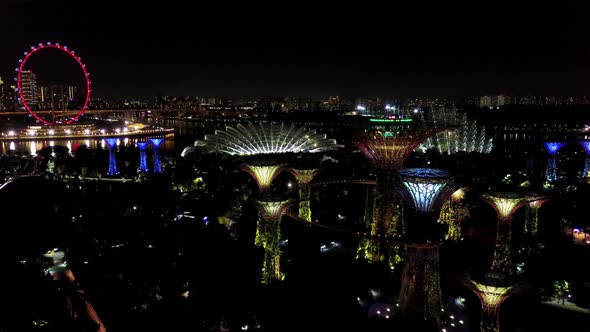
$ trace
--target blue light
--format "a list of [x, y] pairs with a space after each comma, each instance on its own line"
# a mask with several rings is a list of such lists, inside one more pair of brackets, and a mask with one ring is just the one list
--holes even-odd
[[166, 140], [163, 138], [153, 138], [149, 140], [152, 144], [154, 149], [154, 163], [153, 172], [156, 173], [162, 173], [161, 161], [160, 158], [159, 149], [160, 145]]
[[586, 152], [587, 155], [590, 155], [590, 141], [584, 141], [580, 142], [580, 143]]
[[565, 145], [565, 143], [557, 142], [545, 142], [544, 145], [548, 151], [549, 154], [551, 155], [555, 155], [559, 149]]
[[146, 151], [148, 144], [147, 142], [140, 142], [136, 143], [140, 151], [140, 162], [139, 171], [142, 172], [148, 172], [147, 161], [146, 155]]
[[109, 168], [107, 174], [111, 176], [120, 174], [117, 168], [116, 157], [116, 151], [117, 139], [113, 138], [108, 138], [104, 140], [109, 148]]
[[406, 188], [411, 195], [414, 203], [417, 210], [424, 213], [431, 211], [435, 200], [440, 192], [446, 185], [446, 183], [421, 183], [405, 181], [403, 183]]

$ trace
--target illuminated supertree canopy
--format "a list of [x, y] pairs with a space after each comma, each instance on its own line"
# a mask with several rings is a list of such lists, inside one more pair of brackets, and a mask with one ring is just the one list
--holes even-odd
[[424, 213], [428, 213], [432, 210], [435, 200], [448, 183], [450, 177], [448, 172], [439, 169], [425, 168], [411, 168], [401, 170], [400, 175], [402, 178], [402, 182], [410, 194], [417, 211]]
[[309, 185], [315, 176], [319, 171], [318, 169], [298, 169], [292, 168], [288, 171], [293, 174], [297, 180], [299, 185], [299, 207], [298, 216], [304, 220], [311, 221], [312, 216], [311, 211], [310, 200], [311, 188]]
[[565, 145], [565, 143], [559, 142], [545, 142], [544, 145], [548, 152], [548, 160], [546, 170], [546, 174], [545, 176], [547, 181], [551, 182], [557, 180], [557, 170], [556, 155], [559, 149]]
[[445, 130], [429, 138], [420, 144], [420, 150], [434, 149], [440, 153], [454, 154], [460, 152], [467, 152], [490, 153], [493, 147], [493, 140], [486, 135], [485, 128], [477, 125], [476, 121], [471, 120], [465, 115], [452, 110], [450, 111], [443, 111], [433, 112], [432, 121], [436, 127], [440, 122], [444, 127], [451, 123], [456, 124], [456, 128], [452, 130]]
[[441, 129], [420, 127], [418, 128], [403, 128], [396, 131], [380, 132], [382, 131], [366, 132], [361, 134], [355, 139], [354, 143], [364, 155], [373, 165], [379, 169], [399, 170], [405, 161], [415, 148], [423, 141]]
[[402, 279], [399, 298], [400, 311], [405, 314], [421, 314], [425, 320], [430, 320], [441, 326], [442, 297], [440, 285], [440, 268], [439, 245], [423, 244], [407, 244]]
[[495, 193], [493, 194], [484, 196], [487, 202], [496, 210], [498, 218], [497, 231], [495, 246], [494, 257], [492, 265], [492, 271], [499, 272], [508, 275], [512, 274], [513, 268], [510, 246], [512, 229], [512, 215], [517, 209], [524, 205], [524, 198], [514, 193]]
[[147, 142], [137, 142], [136, 144], [139, 149], [140, 153], [140, 162], [139, 171], [142, 172], [148, 172], [147, 161], [146, 155], [146, 151], [148, 144]]
[[117, 140], [116, 138], [106, 138], [105, 141], [109, 149], [109, 167], [107, 173], [107, 175], [119, 175], [119, 172], [117, 168], [116, 156]]
[[236, 127], [227, 127], [226, 130], [216, 130], [215, 135], [205, 135], [205, 144], [213, 147], [218, 151], [232, 155], [249, 155], [287, 153], [311, 153], [322, 152], [335, 149], [338, 147], [334, 139], [327, 139], [325, 134], [319, 134], [314, 130], [310, 130], [303, 127], [299, 128], [281, 123], [279, 124], [259, 122], [257, 125], [249, 122], [245, 125], [238, 124]]
[[289, 205], [289, 200], [275, 200], [267, 198], [263, 198], [258, 201], [259, 217], [256, 233], [255, 244], [264, 248], [264, 254], [262, 280], [262, 284], [268, 284], [274, 281], [278, 281], [283, 280], [284, 276], [280, 270], [280, 250], [279, 246], [280, 238], [280, 222]]
[[480, 326], [481, 331], [490, 332], [500, 332], [499, 311], [502, 302], [508, 298], [508, 294], [512, 287], [510, 286], [502, 286], [471, 281], [472, 287], [471, 287], [475, 294], [479, 297], [482, 308], [482, 312]]
[[250, 174], [256, 181], [258, 185], [260, 192], [266, 192], [270, 189], [272, 182], [276, 176], [280, 173], [284, 166], [270, 163], [258, 163], [256, 164], [252, 163], [249, 164], [244, 164], [243, 166], [244, 170]]

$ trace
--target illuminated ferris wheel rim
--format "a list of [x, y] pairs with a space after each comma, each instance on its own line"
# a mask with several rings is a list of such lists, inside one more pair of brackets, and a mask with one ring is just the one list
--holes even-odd
[[76, 56], [75, 52], [66, 46], [63, 46], [58, 43], [53, 44], [50, 42], [45, 43], [47, 44], [40, 43], [36, 46], [32, 46], [30, 51], [24, 53], [24, 59], [19, 59], [20, 66], [16, 69], [18, 73], [17, 80], [17, 89], [20, 100], [24, 107], [32, 117], [46, 125], [53, 125], [56, 123], [45, 120], [32, 111], [24, 98], [22, 90], [22, 73], [23, 73], [25, 64], [32, 55], [42, 49], [57, 49], [63, 51], [73, 57], [81, 68], [83, 72], [86, 83], [86, 96], [85, 101], [82, 107], [75, 116], [65, 122], [66, 124], [70, 124], [78, 120], [78, 119], [84, 112], [89, 104], [91, 89], [91, 82], [89, 78], [89, 74], [86, 69], [86, 65], [82, 62], [80, 57]]

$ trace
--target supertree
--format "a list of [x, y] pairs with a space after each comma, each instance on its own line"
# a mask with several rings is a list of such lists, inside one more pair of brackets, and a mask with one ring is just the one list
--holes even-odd
[[496, 211], [498, 220], [494, 256], [492, 266], [492, 271], [502, 273], [506, 275], [511, 275], [513, 271], [511, 252], [510, 247], [511, 243], [512, 221], [514, 212], [524, 205], [524, 199], [519, 195], [511, 193], [495, 193], [484, 195], [485, 201], [489, 203]]
[[279, 246], [280, 238], [280, 224], [282, 216], [284, 215], [289, 205], [289, 200], [273, 199], [265, 197], [258, 200], [259, 219], [257, 226], [255, 242], [256, 246], [264, 248], [263, 272], [262, 283], [267, 285], [273, 281], [280, 281], [284, 277], [280, 270], [280, 250]]
[[512, 286], [504, 284], [498, 280], [493, 279], [489, 279], [481, 283], [471, 280], [470, 279], [468, 285], [472, 290], [480, 299], [482, 310], [481, 314], [480, 327], [480, 332], [499, 332], [500, 328], [499, 313], [501, 305], [509, 296]]
[[584, 149], [586, 153], [585, 160], [584, 168], [582, 174], [582, 179], [589, 180], [590, 178], [590, 141], [581, 141], [580, 143]]
[[424, 150], [433, 149], [441, 153], [454, 154], [462, 151], [467, 152], [490, 153], [493, 147], [493, 140], [486, 135], [485, 128], [477, 125], [476, 121], [470, 119], [465, 115], [453, 110], [441, 110], [430, 113], [430, 122], [437, 126], [441, 125], [446, 127], [450, 123], [456, 124], [456, 128], [451, 130], [446, 129], [429, 138], [420, 144], [419, 149]]
[[440, 273], [439, 244], [407, 244], [400, 292], [399, 299], [399, 305], [401, 313], [405, 315], [419, 315], [422, 319], [434, 322], [437, 326], [441, 325], [442, 298], [440, 284]]
[[[232, 155], [250, 155], [271, 154], [294, 153], [309, 153], [322, 152], [335, 149], [338, 147], [334, 139], [327, 139], [325, 134], [319, 134], [314, 130], [309, 130], [303, 127], [296, 127], [282, 123], [278, 124], [261, 122], [257, 124], [249, 122], [245, 125], [239, 124], [234, 127], [227, 127], [226, 130], [216, 130], [214, 135], [205, 135], [205, 145], [213, 147], [215, 150]], [[195, 145], [202, 144], [202, 142], [195, 142]]]
[[242, 165], [243, 170], [250, 174], [254, 178], [257, 183], [260, 192], [265, 193], [269, 191], [273, 180], [283, 170], [283, 166], [274, 162], [270, 161], [253, 161], [255, 162], [246, 163]]
[[527, 202], [525, 212], [525, 223], [524, 228], [525, 232], [529, 234], [535, 238], [538, 233], [539, 210], [543, 204], [549, 200], [547, 197], [536, 195], [530, 195], [525, 198]]
[[298, 214], [299, 218], [309, 221], [311, 221], [311, 215], [312, 217], [310, 202], [311, 187], [309, 185], [315, 176], [319, 171], [318, 169], [300, 169], [292, 168], [288, 171], [294, 175], [298, 183], [299, 187], [299, 207]]
[[544, 145], [546, 147], [548, 154], [548, 160], [546, 170], [546, 180], [550, 182], [557, 180], [557, 174], [556, 155], [559, 149], [565, 145], [565, 143], [559, 142], [545, 142]]
[[162, 169], [160, 155], [160, 151], [159, 151], [161, 144], [166, 140], [163, 138], [151, 138], [150, 141], [154, 149], [154, 161], [153, 172], [156, 173], [162, 173]]
[[137, 142], [136, 144], [139, 149], [140, 153], [139, 173], [140, 172], [148, 172], [147, 161], [146, 155], [146, 151], [148, 144], [147, 142]]
[[109, 167], [107, 173], [107, 175], [114, 176], [114, 175], [118, 175], [120, 174], [117, 168], [116, 156], [117, 140], [116, 138], [106, 138], [105, 141], [109, 149]]
[[403, 232], [403, 218], [398, 207], [401, 205], [395, 191], [396, 178], [405, 161], [417, 146], [428, 137], [440, 130], [440, 129], [423, 127], [401, 128], [386, 132], [374, 131], [362, 133], [355, 138], [354, 143], [377, 170], [377, 177], [373, 208], [373, 216], [371, 224], [371, 238], [361, 241], [359, 250], [364, 252], [364, 257], [372, 261], [384, 260], [385, 254], [379, 239], [384, 238], [401, 236]]
[[450, 178], [448, 172], [439, 169], [427, 168], [411, 168], [401, 170], [400, 174], [402, 178], [402, 183], [410, 195], [417, 211], [424, 214], [432, 212], [435, 205], [435, 202], [439, 195], [446, 186]]
[[461, 221], [458, 214], [458, 206], [465, 195], [465, 191], [462, 187], [451, 194], [451, 196], [442, 206], [439, 219], [440, 223], [448, 225], [447, 239], [453, 241], [457, 241], [461, 239]]

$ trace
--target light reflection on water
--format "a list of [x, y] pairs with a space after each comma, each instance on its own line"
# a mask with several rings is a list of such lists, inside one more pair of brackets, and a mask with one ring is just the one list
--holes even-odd
[[[49, 141], [45, 140], [33, 141], [4, 141], [0, 142], [0, 154], [8, 154], [10, 150], [33, 155], [45, 147], [62, 146], [67, 147], [70, 151], [81, 145], [85, 145], [92, 149], [100, 148], [105, 149], [106, 145], [104, 139], [76, 139], [72, 140], [53, 140]], [[145, 141], [146, 139], [127, 138], [117, 139], [117, 145], [122, 146], [133, 146], [138, 141]], [[174, 137], [168, 136], [161, 148], [164, 152], [174, 152]]]

